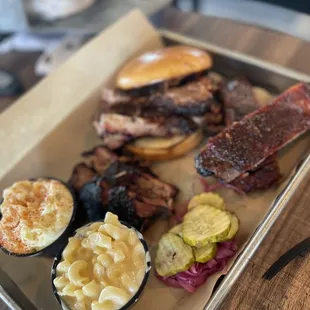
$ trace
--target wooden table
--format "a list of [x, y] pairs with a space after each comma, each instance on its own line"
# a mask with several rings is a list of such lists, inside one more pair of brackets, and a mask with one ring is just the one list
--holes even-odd
[[[309, 206], [310, 198], [310, 175], [303, 183], [255, 255], [221, 307], [222, 310], [254, 310], [277, 309], [281, 310], [288, 309], [293, 310], [310, 309], [310, 261], [306, 258], [299, 258], [291, 263], [276, 277], [270, 282], [262, 279], [263, 274], [280, 255], [300, 241], [310, 235], [310, 210]], [[310, 75], [310, 44], [290, 36], [263, 29], [245, 25], [213, 17], [204, 17], [196, 14], [182, 13], [175, 9], [169, 8], [162, 11], [154, 17], [155, 23], [159, 26], [187, 35], [214, 43], [230, 49], [238, 51], [306, 73]], [[29, 54], [13, 53], [0, 57], [0, 67], [16, 72], [24, 83], [27, 89], [36, 83], [38, 79], [33, 75], [33, 65], [38, 53]], [[0, 106], [9, 105], [11, 100], [0, 100]], [[6, 307], [0, 305], [0, 310]]]

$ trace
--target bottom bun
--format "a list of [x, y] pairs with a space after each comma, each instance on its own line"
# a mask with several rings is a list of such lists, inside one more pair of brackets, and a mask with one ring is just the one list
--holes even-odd
[[[202, 131], [198, 129], [198, 131], [188, 136], [185, 136], [181, 139], [180, 137], [162, 138], [142, 138], [135, 141], [127, 145], [126, 149], [132, 153], [138, 156], [148, 160], [160, 160], [158, 161], [172, 159], [180, 157], [194, 149], [200, 144], [204, 137]], [[163, 145], [163, 148], [158, 146]]]

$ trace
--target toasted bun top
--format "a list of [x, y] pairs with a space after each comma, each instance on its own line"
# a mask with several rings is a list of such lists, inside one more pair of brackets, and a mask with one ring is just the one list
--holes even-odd
[[180, 78], [209, 69], [212, 65], [212, 59], [208, 53], [197, 48], [186, 46], [174, 46], [172, 47], [168, 47], [145, 53], [133, 59], [126, 64], [118, 74], [116, 84], [117, 88], [127, 90], [141, 87], [167, 80]]

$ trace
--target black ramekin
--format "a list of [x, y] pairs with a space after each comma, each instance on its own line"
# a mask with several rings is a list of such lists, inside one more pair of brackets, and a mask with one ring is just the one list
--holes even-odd
[[[149, 251], [147, 244], [142, 235], [139, 231], [132, 226], [124, 222], [120, 222], [124, 225], [134, 230], [143, 246], [145, 252], [146, 268], [144, 277], [142, 282], [138, 290], [132, 298], [121, 308], [118, 310], [125, 310], [131, 308], [138, 300], [143, 292], [148, 280], [151, 267], [151, 259]], [[57, 290], [54, 284], [54, 280], [56, 277], [56, 269], [58, 265], [62, 258], [62, 254], [64, 250], [68, 243], [68, 239], [59, 252], [55, 257], [53, 263], [51, 271], [51, 277], [53, 293], [56, 299], [61, 306], [63, 310], [70, 310], [70, 308], [62, 301], [60, 296], [58, 295]], [[96, 222], [91, 222], [81, 227], [85, 227], [90, 225]], [[70, 237], [75, 236], [76, 231], [70, 236]], [[96, 221], [103, 223], [103, 219], [102, 221]]]
[[[40, 179], [44, 180], [55, 180], [63, 184], [69, 191], [73, 199], [73, 206], [72, 215], [70, 220], [66, 228], [60, 236], [56, 240], [46, 247], [38, 251], [23, 254], [21, 253], [17, 253], [11, 252], [4, 247], [0, 245], [0, 250], [2, 250], [5, 254], [16, 257], [27, 257], [42, 256], [42, 255], [54, 257], [56, 254], [66, 241], [74, 229], [74, 222], [78, 207], [78, 202], [74, 191], [72, 187], [68, 184], [56, 178], [52, 177], [41, 177], [37, 178], [32, 178], [28, 181], [35, 181]], [[1, 199], [0, 206], [3, 200]], [[1, 218], [1, 212], [0, 214], [0, 220]]]

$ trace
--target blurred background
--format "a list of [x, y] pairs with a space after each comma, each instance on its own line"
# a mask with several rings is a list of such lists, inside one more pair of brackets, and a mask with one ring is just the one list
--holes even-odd
[[[131, 10], [136, 7], [140, 8], [150, 19], [157, 26], [158, 12], [170, 6], [177, 10], [218, 17], [269, 29], [287, 34], [310, 42], [310, 0], [0, 0], [0, 95], [8, 97], [8, 89], [2, 90], [14, 77], [8, 75], [10, 70], [9, 62], [16, 66], [20, 58], [18, 53], [23, 53], [23, 66], [27, 65], [27, 56], [34, 67], [32, 79], [34, 81], [54, 70], [91, 37], [111, 24]], [[20, 82], [19, 86], [11, 87], [9, 91], [23, 92]]]
[[168, 5], [173, 6], [185, 11], [193, 11], [207, 15], [219, 16], [259, 25], [280, 31], [288, 32], [300, 37], [309, 39], [306, 29], [301, 29], [307, 24], [308, 16], [310, 13], [310, 0], [60, 0], [0, 0], [0, 32], [24, 31], [39, 32], [53, 32], [72, 31], [85, 33], [98, 31], [121, 16], [134, 7], [140, 7], [146, 14], [150, 15], [162, 8]]

